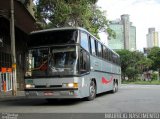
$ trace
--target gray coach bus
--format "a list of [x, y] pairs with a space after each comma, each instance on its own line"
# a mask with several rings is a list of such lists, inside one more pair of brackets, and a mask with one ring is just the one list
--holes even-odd
[[26, 54], [26, 62], [25, 85], [25, 93], [27, 97], [32, 98], [44, 98], [48, 99], [57, 98], [85, 98], [88, 100], [93, 100], [96, 96], [96, 94], [108, 91], [112, 91], [113, 93], [117, 92], [119, 87], [121, 83], [121, 68], [119, 62], [119, 55], [112, 50], [108, 48], [103, 44], [99, 40], [86, 30], [78, 27], [79, 28], [60, 28], [44, 30], [37, 31], [30, 33], [30, 38], [28, 42], [28, 46], [29, 48]]

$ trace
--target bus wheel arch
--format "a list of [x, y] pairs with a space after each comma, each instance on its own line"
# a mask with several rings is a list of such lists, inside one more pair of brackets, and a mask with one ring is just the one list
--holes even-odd
[[96, 86], [96, 92], [97, 90], [97, 83], [95, 78], [92, 78], [91, 81], [95, 81], [94, 82]]
[[117, 89], [116, 87], [116, 92], [118, 92], [118, 86], [119, 88], [118, 84], [119, 85], [118, 83], [118, 79], [116, 79]]
[[118, 82], [118, 79], [116, 79], [117, 86], [118, 84], [119, 86]]
[[96, 79], [92, 79], [90, 80], [89, 89], [89, 96], [85, 98], [89, 101], [94, 100], [96, 96], [97, 88], [97, 86]]
[[95, 84], [96, 94], [97, 92], [97, 83], [95, 78], [92, 78], [91, 81], [93, 81]]
[[113, 81], [113, 87], [111, 91], [112, 93], [116, 93], [118, 90], [118, 81], [119, 80], [115, 79]]

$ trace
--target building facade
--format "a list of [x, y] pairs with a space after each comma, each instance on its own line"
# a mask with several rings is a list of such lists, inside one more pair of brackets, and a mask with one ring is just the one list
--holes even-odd
[[124, 33], [122, 32], [123, 30], [124, 29], [122, 24], [120, 24], [122, 23], [118, 21], [114, 21], [110, 24], [110, 28], [116, 32], [116, 38], [112, 38], [109, 40], [108, 41], [108, 46], [113, 49], [117, 50], [118, 49], [124, 49], [125, 46], [123, 45], [125, 44], [124, 41]]
[[159, 43], [158, 32], [155, 31], [155, 28], [149, 28], [148, 30], [148, 34], [146, 35], [147, 43], [147, 48], [158, 47], [159, 47]]
[[[14, 4], [15, 28], [15, 40], [16, 54], [17, 64], [16, 62], [17, 78], [17, 86], [18, 90], [23, 90], [24, 86], [24, 82], [25, 58], [25, 52], [27, 48], [27, 44], [26, 44], [28, 39], [28, 35], [31, 31], [36, 30], [36, 21], [22, 3], [22, 2], [18, 0], [14, 0]], [[12, 80], [12, 63], [11, 46], [10, 27], [10, 19], [11, 14], [10, 9], [11, 9], [10, 2], [12, 0], [1, 0], [0, 3], [0, 96], [1, 94], [2, 93], [8, 91], [8, 92], [12, 90], [12, 85], [13, 87]]]
[[135, 51], [136, 49], [136, 27], [134, 26], [130, 26], [130, 40], [128, 41], [130, 41], [129, 45], [129, 49], [132, 51]]
[[126, 49], [132, 51], [136, 50], [136, 27], [134, 26], [132, 26], [132, 24], [129, 19], [129, 15], [121, 15], [121, 20], [119, 20], [111, 21], [109, 27], [110, 25], [110, 27], [116, 34], [116, 38], [111, 38], [108, 42], [108, 46], [112, 49], [117, 50], [122, 49]]

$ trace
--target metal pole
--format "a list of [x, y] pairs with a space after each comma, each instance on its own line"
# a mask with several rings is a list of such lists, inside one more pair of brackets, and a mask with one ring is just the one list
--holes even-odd
[[16, 73], [17, 75], [16, 70], [16, 59], [15, 44], [15, 31], [14, 16], [14, 0], [11, 0], [11, 13], [10, 26], [10, 30], [11, 44], [11, 52], [12, 62], [13, 76], [13, 88], [12, 93], [15, 97], [17, 93], [17, 80]]

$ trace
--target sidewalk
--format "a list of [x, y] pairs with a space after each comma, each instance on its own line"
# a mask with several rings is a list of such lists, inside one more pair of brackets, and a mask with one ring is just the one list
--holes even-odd
[[17, 91], [17, 95], [15, 96], [12, 95], [12, 92], [6, 92], [4, 93], [5, 92], [0, 92], [0, 101], [7, 101], [16, 100], [25, 99], [25, 95], [24, 91]]

